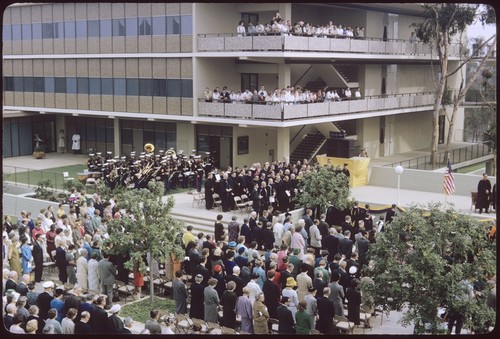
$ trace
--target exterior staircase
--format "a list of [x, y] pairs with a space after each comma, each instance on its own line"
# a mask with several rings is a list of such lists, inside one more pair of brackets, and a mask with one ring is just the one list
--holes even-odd
[[320, 133], [310, 133], [306, 134], [302, 140], [292, 153], [290, 157], [290, 162], [296, 162], [300, 160], [306, 159], [311, 160], [316, 154], [326, 141], [328, 139]]

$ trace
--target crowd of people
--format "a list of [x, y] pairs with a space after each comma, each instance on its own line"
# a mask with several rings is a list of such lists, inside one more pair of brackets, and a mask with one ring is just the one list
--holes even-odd
[[329, 101], [340, 101], [345, 100], [360, 99], [362, 96], [359, 88], [354, 89], [354, 95], [349, 87], [338, 91], [332, 88], [316, 90], [310, 90], [305, 88], [289, 86], [281, 89], [277, 88], [268, 92], [264, 86], [261, 86], [260, 89], [247, 89], [243, 91], [237, 90], [229, 90], [227, 86], [223, 86], [221, 91], [220, 87], [217, 87], [212, 90], [207, 86], [204, 92], [205, 102], [233, 103], [270, 104], [280, 104], [284, 105], [313, 103]]
[[365, 36], [364, 27], [360, 26], [352, 27], [347, 25], [335, 24], [331, 20], [326, 24], [315, 24], [302, 21], [302, 20], [292, 23], [291, 20], [286, 20], [282, 18], [279, 12], [267, 23], [257, 22], [255, 26], [251, 21], [246, 27], [244, 21], [240, 21], [236, 29], [237, 36], [266, 35], [293, 35], [315, 37], [349, 38], [363, 39]]

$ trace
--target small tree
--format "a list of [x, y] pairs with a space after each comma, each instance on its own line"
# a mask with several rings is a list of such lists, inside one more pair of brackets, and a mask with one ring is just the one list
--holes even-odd
[[349, 188], [349, 179], [342, 173], [336, 173], [333, 168], [325, 167], [320, 167], [315, 170], [305, 173], [303, 178], [300, 182], [299, 187], [300, 192], [298, 196], [298, 201], [300, 205], [306, 208], [319, 208], [320, 211], [326, 211], [330, 205], [339, 210], [343, 210], [351, 206], [351, 202], [349, 198], [350, 193]]
[[47, 178], [46, 179], [42, 179], [38, 182], [37, 186], [34, 191], [35, 193], [35, 197], [39, 199], [46, 200], [53, 200], [54, 191], [53, 188], [54, 188], [51, 180]]
[[463, 282], [467, 281], [478, 286], [496, 273], [496, 263], [495, 244], [486, 239], [487, 228], [480, 222], [450, 209], [443, 211], [439, 204], [430, 205], [425, 209], [413, 206], [387, 226], [377, 241], [369, 250], [369, 254], [374, 264], [367, 272], [375, 281], [374, 289], [375, 305], [383, 305], [392, 310], [405, 310], [401, 321], [404, 327], [412, 323], [430, 323], [432, 333], [437, 333], [441, 320], [437, 315], [438, 308], [444, 308], [448, 311], [457, 310], [464, 315], [464, 324], [478, 333], [494, 323], [495, 316], [493, 310], [486, 305], [486, 293], [481, 294], [477, 293], [473, 298], [463, 298]]
[[[173, 218], [170, 213], [174, 203], [173, 197], [168, 197], [167, 201], [163, 201], [164, 187], [162, 183], [150, 181], [147, 189], [121, 191], [116, 197], [120, 207], [126, 211], [126, 215], [119, 219], [113, 219], [108, 225], [109, 238], [108, 242], [112, 254], [129, 254], [130, 258], [124, 265], [129, 269], [138, 269], [141, 273], [146, 274], [147, 270], [142, 258], [145, 253], [150, 253], [150, 265], [152, 260], [156, 260], [160, 263], [165, 263], [170, 261], [172, 257], [179, 258], [183, 256], [183, 250], [177, 241], [177, 235], [183, 231], [183, 223]], [[153, 301], [154, 289], [153, 282], [153, 271], [150, 266], [149, 275], [151, 304]]]

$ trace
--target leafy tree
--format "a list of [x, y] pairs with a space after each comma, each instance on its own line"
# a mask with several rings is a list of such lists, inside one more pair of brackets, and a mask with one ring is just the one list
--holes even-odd
[[52, 200], [54, 193], [52, 181], [50, 179], [46, 178], [47, 179], [42, 179], [38, 182], [37, 186], [34, 191], [35, 193], [35, 197], [39, 199], [46, 200]]
[[[432, 333], [437, 333], [442, 320], [437, 315], [438, 308], [444, 308], [448, 311], [457, 310], [464, 315], [464, 324], [478, 333], [494, 323], [495, 313], [486, 304], [486, 293], [478, 293], [482, 283], [496, 274], [496, 244], [486, 239], [487, 229], [482, 223], [467, 216], [458, 213], [452, 209], [442, 210], [441, 204], [429, 204], [427, 208], [412, 206], [385, 228], [375, 244], [370, 247], [369, 256], [373, 263], [365, 272], [374, 279], [374, 296], [376, 305], [383, 305], [388, 309], [403, 311], [402, 323], [405, 327], [413, 323], [430, 323]], [[476, 294], [470, 298], [464, 297], [464, 280], [476, 286]]]
[[[120, 208], [126, 211], [125, 215], [120, 219], [114, 219], [108, 223], [109, 245], [111, 254], [128, 254], [130, 259], [125, 263], [125, 267], [131, 270], [137, 269], [146, 275], [147, 269], [142, 257], [148, 252], [152, 260], [156, 260], [160, 263], [166, 263], [173, 257], [179, 258], [183, 256], [183, 250], [177, 239], [177, 235], [183, 231], [183, 223], [173, 218], [170, 213], [174, 203], [173, 197], [168, 197], [167, 202], [163, 201], [164, 187], [163, 183], [151, 181], [146, 189], [134, 190], [123, 190], [115, 195]], [[150, 282], [150, 299], [152, 304], [154, 293], [154, 286]], [[149, 282], [153, 281], [153, 270], [149, 269]]]
[[442, 100], [446, 90], [447, 80], [464, 66], [468, 63], [469, 58], [460, 62], [454, 69], [449, 69], [449, 46], [455, 36], [463, 31], [475, 21], [478, 4], [453, 3], [443, 3], [429, 4], [422, 4], [424, 11], [424, 21], [412, 24], [416, 29], [417, 36], [421, 41], [434, 47], [438, 54], [440, 75], [437, 81], [435, 80], [436, 95], [433, 110], [433, 129], [431, 147], [431, 160], [432, 164], [436, 164], [437, 159], [439, 128], [439, 113], [442, 106]]
[[315, 208], [319, 207], [320, 211], [325, 211], [330, 205], [339, 210], [343, 210], [351, 206], [351, 202], [348, 197], [350, 195], [348, 178], [342, 173], [336, 173], [332, 167], [319, 167], [315, 170], [305, 173], [303, 178], [300, 182], [299, 187], [300, 193], [298, 196], [298, 203], [304, 207]]

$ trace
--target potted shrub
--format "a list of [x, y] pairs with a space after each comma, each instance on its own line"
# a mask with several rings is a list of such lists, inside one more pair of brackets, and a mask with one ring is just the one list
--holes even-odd
[[34, 151], [33, 154], [33, 156], [37, 159], [41, 159], [45, 157], [45, 155], [44, 148], [41, 146], [37, 146]]

